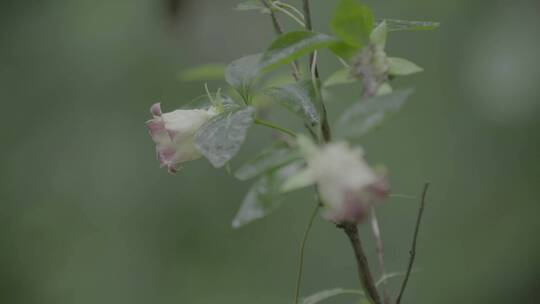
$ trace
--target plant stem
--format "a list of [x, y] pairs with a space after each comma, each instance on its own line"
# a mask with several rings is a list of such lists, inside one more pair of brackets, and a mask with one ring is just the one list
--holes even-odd
[[373, 304], [382, 304], [378, 293], [370, 270], [369, 265], [360, 240], [358, 230], [356, 224], [346, 224], [348, 223], [338, 226], [343, 229], [350, 241], [354, 251], [357, 264], [359, 277], [364, 291], [368, 300]]
[[[269, 0], [260, 0], [263, 5], [270, 11], [270, 15], [274, 29], [275, 33], [279, 36], [280, 35], [284, 32], [282, 27], [279, 22], [275, 13], [271, 5], [267, 2]], [[297, 82], [300, 80], [300, 71], [298, 62], [296, 60], [291, 63], [293, 74], [293, 76]]]
[[311, 215], [307, 226], [304, 233], [300, 249], [299, 256], [299, 260], [297, 277], [295, 291], [294, 304], [298, 304], [299, 299], [300, 295], [300, 290], [302, 281], [303, 273], [304, 258], [305, 248], [306, 243], [315, 218], [321, 206], [321, 202], [317, 202], [316, 206], [313, 211]]
[[424, 186], [416, 223], [415, 229], [412, 242], [410, 253], [410, 257], [408, 266], [406, 274], [403, 282], [401, 288], [399, 295], [396, 301], [396, 304], [400, 304], [402, 297], [407, 285], [412, 269], [415, 260], [416, 254], [417, 239], [418, 237], [419, 229], [423, 215], [424, 210], [426, 202], [426, 198], [430, 183], [426, 183]]
[[377, 217], [375, 207], [371, 207], [371, 222], [372, 230], [376, 243], [377, 254], [381, 276], [381, 280], [380, 281], [382, 285], [383, 293], [383, 300], [384, 304], [390, 304], [391, 300], [388, 288], [386, 271], [384, 257], [384, 247], [381, 235], [380, 228]]
[[270, 128], [277, 130], [293, 137], [295, 137], [298, 135], [293, 131], [288, 129], [277, 125], [273, 123], [257, 118], [256, 118], [254, 122], [256, 124]]
[[[325, 142], [329, 142], [331, 139], [331, 131], [328, 119], [327, 110], [323, 98], [319, 93], [319, 97], [321, 106], [321, 130], [324, 143]], [[309, 59], [309, 69], [312, 74], [312, 78], [315, 86], [317, 86], [319, 82], [319, 74], [316, 57], [316, 53], [312, 52]], [[309, 0], [303, 0], [303, 11], [305, 22], [305, 27], [307, 31], [312, 31], [313, 29], [310, 4]]]

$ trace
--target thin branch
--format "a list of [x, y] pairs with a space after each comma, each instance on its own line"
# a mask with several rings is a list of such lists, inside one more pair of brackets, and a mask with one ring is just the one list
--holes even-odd
[[[270, 11], [270, 15], [274, 29], [275, 32], [278, 36], [283, 34], [283, 29], [279, 22], [275, 13], [271, 6], [267, 1], [269, 0], [260, 0], [263, 5]], [[299, 65], [297, 61], [294, 61], [291, 63], [293, 75], [296, 81], [300, 81], [300, 72]]]
[[390, 304], [391, 300], [386, 279], [386, 271], [384, 257], [384, 247], [381, 235], [380, 228], [376, 214], [376, 210], [373, 206], [371, 209], [371, 221], [372, 231], [376, 242], [376, 246], [377, 254], [381, 276], [381, 283], [383, 291], [383, 302], [386, 304]]
[[[324, 141], [328, 143], [331, 139], [331, 129], [329, 124], [327, 110], [324, 101], [321, 96], [319, 96], [321, 105], [321, 129]], [[312, 21], [310, 4], [309, 0], [303, 0], [303, 11], [305, 22], [305, 26], [306, 30], [311, 31], [313, 30], [313, 26]], [[317, 64], [316, 52], [312, 52], [309, 59], [309, 70], [311, 71], [314, 78], [314, 82], [317, 83], [319, 80], [319, 72]]]
[[305, 27], [305, 19], [303, 13], [301, 12], [294, 6], [278, 0], [273, 2], [274, 5], [282, 6], [282, 7], [290, 9], [294, 13], [301, 19]]
[[304, 233], [300, 249], [299, 256], [299, 260], [297, 277], [295, 291], [294, 304], [298, 304], [299, 299], [300, 295], [300, 290], [302, 281], [303, 273], [304, 258], [305, 248], [306, 243], [315, 218], [322, 204], [317, 200], [316, 206], [313, 211], [310, 218], [307, 226]]
[[255, 124], [267, 127], [281, 132], [288, 135], [292, 136], [293, 138], [297, 136], [297, 135], [295, 132], [283, 127], [277, 125], [273, 123], [257, 118], [256, 118], [254, 122]]
[[300, 18], [296, 16], [292, 13], [286, 9], [280, 6], [275, 3], [272, 3], [272, 6], [276, 9], [280, 11], [288, 16], [296, 22], [301, 26], [304, 27], [305, 25], [305, 24]]
[[350, 241], [354, 251], [356, 260], [357, 261], [358, 271], [363, 290], [364, 290], [367, 298], [372, 304], [380, 304], [382, 303], [379, 296], [375, 283], [370, 270], [368, 262], [359, 237], [357, 226], [353, 224], [343, 224], [338, 227], [342, 228], [348, 237]]
[[408, 266], [404, 280], [402, 284], [400, 292], [398, 297], [395, 304], [400, 304], [402, 297], [407, 285], [412, 269], [415, 259], [416, 255], [416, 251], [417, 241], [419, 230], [426, 202], [426, 198], [430, 183], [426, 183], [424, 186], [416, 223], [414, 234], [411, 247], [410, 253], [410, 257]]
[[[303, 11], [305, 22], [305, 26], [306, 30], [311, 31], [313, 31], [313, 28], [311, 14], [310, 4], [309, 0], [303, 0]], [[314, 54], [313, 52], [310, 56], [310, 61], [309, 59], [310, 64], [309, 69], [312, 70], [314, 69], [314, 73], [317, 79], [319, 78], [319, 74], [315, 59], [314, 58]]]

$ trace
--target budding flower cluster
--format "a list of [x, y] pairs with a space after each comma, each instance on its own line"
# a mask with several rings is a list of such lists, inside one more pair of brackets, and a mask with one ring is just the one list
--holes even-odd
[[364, 219], [370, 208], [385, 199], [389, 193], [389, 187], [385, 173], [374, 170], [365, 160], [363, 150], [358, 147], [352, 147], [346, 142], [329, 143], [318, 147], [305, 136], [299, 136], [297, 142], [300, 150], [307, 161], [307, 166], [304, 170], [289, 178], [283, 185], [284, 192], [314, 184], [316, 185], [323, 207], [322, 216], [327, 220], [339, 224], [358, 224]]
[[157, 157], [162, 167], [167, 167], [168, 171], [172, 173], [177, 172], [180, 163], [197, 159], [202, 156], [195, 147], [194, 140], [195, 134], [201, 126], [214, 116], [218, 114], [214, 107], [206, 109], [195, 109], [185, 110], [181, 109], [168, 113], [162, 113], [160, 104], [156, 103], [150, 109], [153, 118], [146, 122], [150, 134], [156, 145], [156, 151]]
[[364, 158], [364, 154], [362, 148], [352, 148], [345, 142], [328, 144], [317, 151], [308, 161], [308, 165], [317, 184], [321, 198], [325, 207], [322, 214], [324, 218], [335, 223], [358, 223], [362, 221], [371, 206], [383, 200], [389, 192], [387, 180], [383, 174], [376, 173], [367, 163]]

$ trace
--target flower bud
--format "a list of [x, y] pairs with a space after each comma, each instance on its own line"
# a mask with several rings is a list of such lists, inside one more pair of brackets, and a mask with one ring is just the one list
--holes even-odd
[[151, 136], [156, 145], [156, 154], [161, 166], [168, 168], [169, 172], [174, 173], [178, 171], [178, 164], [200, 158], [201, 154], [196, 149], [194, 143], [194, 135], [200, 127], [217, 113], [213, 107], [206, 109], [178, 110], [168, 113], [162, 113], [160, 104], [156, 103], [151, 107], [150, 111], [153, 116], [146, 124], [149, 130]]
[[308, 165], [318, 186], [319, 192], [325, 207], [322, 214], [324, 218], [337, 224], [348, 223], [359, 224], [368, 212], [370, 207], [386, 198], [389, 192], [389, 187], [385, 175], [376, 173], [365, 161], [362, 149], [358, 148], [351, 148], [346, 142], [328, 144], [317, 151], [313, 156], [308, 159]]

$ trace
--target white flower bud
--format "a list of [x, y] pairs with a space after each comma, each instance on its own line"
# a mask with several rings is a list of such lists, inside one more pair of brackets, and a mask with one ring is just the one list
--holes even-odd
[[217, 113], [213, 107], [208, 109], [178, 110], [168, 113], [162, 113], [160, 105], [158, 102], [152, 106], [150, 111], [154, 117], [146, 123], [150, 134], [156, 145], [156, 151], [157, 157], [162, 167], [167, 167], [170, 173], [175, 173], [178, 169], [178, 164], [200, 158], [201, 154], [196, 149], [194, 143], [194, 135], [200, 127]]
[[367, 213], [370, 207], [385, 198], [388, 193], [388, 185], [385, 176], [375, 173], [364, 159], [364, 154], [361, 148], [351, 148], [347, 143], [342, 142], [338, 143], [332, 143], [318, 149], [308, 160], [308, 166], [318, 187], [320, 195], [325, 207], [322, 215], [326, 219], [335, 223], [359, 223]]

